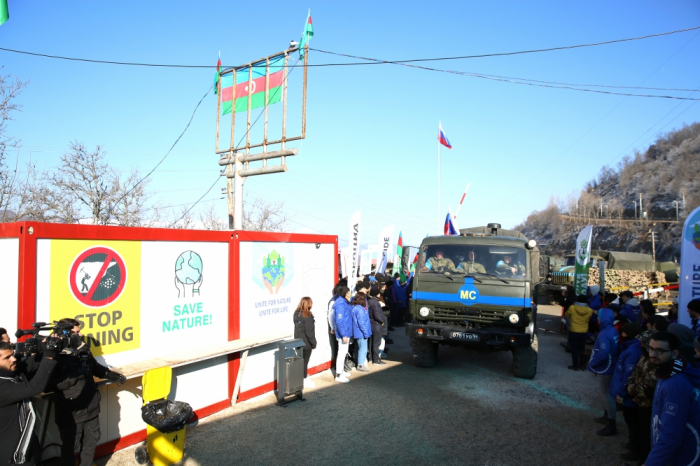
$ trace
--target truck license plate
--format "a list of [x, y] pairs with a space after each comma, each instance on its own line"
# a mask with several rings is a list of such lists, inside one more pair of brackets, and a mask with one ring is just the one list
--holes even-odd
[[457, 332], [452, 332], [451, 334], [451, 338], [456, 339], [469, 340], [474, 341], [478, 341], [480, 337], [476, 334]]

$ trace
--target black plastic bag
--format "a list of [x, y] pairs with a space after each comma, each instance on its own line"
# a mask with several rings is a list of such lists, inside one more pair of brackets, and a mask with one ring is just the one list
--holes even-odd
[[170, 433], [181, 429], [189, 421], [193, 414], [193, 410], [189, 404], [185, 402], [166, 400], [158, 400], [148, 403], [142, 407], [142, 420], [163, 433]]

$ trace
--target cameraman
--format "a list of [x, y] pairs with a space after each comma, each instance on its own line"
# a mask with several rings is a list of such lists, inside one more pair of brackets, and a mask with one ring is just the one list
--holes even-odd
[[43, 350], [43, 356], [40, 360], [36, 355], [31, 355], [23, 361], [18, 363], [14, 353], [14, 346], [6, 341], [0, 341], [0, 440], [0, 464], [13, 464], [34, 465], [40, 460], [38, 453], [39, 442], [34, 431], [36, 417], [30, 398], [43, 392], [56, 365], [55, 357], [59, 346], [56, 339], [49, 338], [41, 343]]
[[83, 342], [80, 333], [80, 323], [73, 319], [63, 319], [57, 323], [57, 328], [61, 328], [70, 341], [67, 347], [57, 355], [58, 366], [51, 380], [51, 387], [55, 390], [54, 398], [56, 409], [56, 420], [62, 440], [60, 466], [75, 466], [75, 454], [80, 454], [80, 466], [91, 466], [95, 450], [100, 434], [99, 415], [101, 397], [93, 377], [105, 378], [114, 381], [119, 385], [127, 381], [124, 376], [105, 367], [98, 363], [91, 354], [87, 344]]

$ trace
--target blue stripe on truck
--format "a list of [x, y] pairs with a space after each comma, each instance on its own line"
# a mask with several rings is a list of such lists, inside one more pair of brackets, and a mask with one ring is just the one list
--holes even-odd
[[[479, 295], [468, 304], [484, 304], [495, 305], [512, 306], [529, 307], [531, 299], [524, 298], [491, 296]], [[416, 299], [434, 301], [452, 302], [465, 304], [460, 298], [459, 293], [446, 293], [413, 291], [412, 298]]]

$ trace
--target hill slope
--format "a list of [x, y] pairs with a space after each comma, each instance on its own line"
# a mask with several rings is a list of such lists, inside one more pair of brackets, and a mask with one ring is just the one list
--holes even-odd
[[[604, 166], [596, 178], [588, 182], [580, 193], [569, 196], [565, 201], [551, 201], [546, 209], [531, 213], [524, 222], [516, 227], [529, 238], [537, 240], [548, 255], [559, 255], [574, 250], [576, 237], [584, 225], [594, 224], [593, 247], [600, 249], [652, 253], [652, 232], [653, 230], [657, 260], [673, 260], [679, 258], [682, 223], [687, 214], [700, 204], [700, 123], [695, 123], [660, 137], [644, 152], [625, 157], [616, 168]], [[680, 223], [661, 223], [661, 221], [675, 221], [677, 206]], [[640, 192], [641, 196], [642, 214], [639, 210]]]

